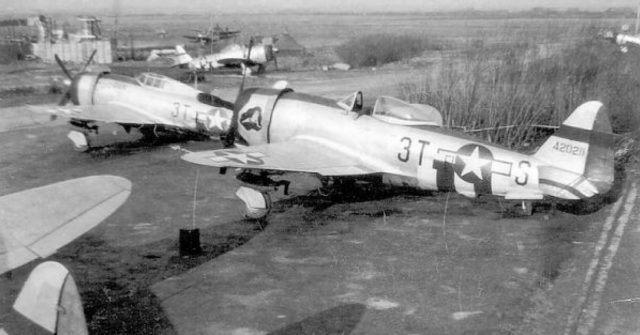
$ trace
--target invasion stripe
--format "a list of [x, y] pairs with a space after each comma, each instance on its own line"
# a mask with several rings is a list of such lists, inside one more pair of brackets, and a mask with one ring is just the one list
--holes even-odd
[[582, 193], [578, 190], [574, 188], [568, 186], [548, 179], [541, 178], [540, 180], [539, 178], [539, 184], [544, 184], [559, 188], [565, 190], [578, 197], [579, 198], [587, 198], [588, 196]]
[[562, 125], [559, 129], [554, 135], [560, 137], [568, 139], [587, 143], [599, 146], [610, 147], [614, 144], [616, 139], [616, 135], [611, 133], [607, 133], [589, 130], [581, 128], [564, 125]]

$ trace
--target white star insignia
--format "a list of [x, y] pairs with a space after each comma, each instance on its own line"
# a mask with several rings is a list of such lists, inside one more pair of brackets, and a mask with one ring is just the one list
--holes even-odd
[[225, 126], [224, 123], [230, 121], [226, 118], [221, 116], [221, 110], [217, 109], [211, 114], [207, 115], [207, 126], [210, 130], [211, 129], [215, 126], [217, 128], [221, 130], [225, 130]]
[[211, 160], [218, 163], [229, 162], [240, 163], [246, 165], [252, 164], [253, 165], [262, 164], [261, 157], [264, 157], [264, 154], [257, 152], [248, 153], [238, 152], [220, 152], [209, 158]]
[[247, 164], [248, 162], [251, 158], [245, 153], [240, 153], [236, 154], [230, 154], [224, 157], [228, 160], [241, 162], [243, 164]]
[[479, 157], [479, 147], [475, 147], [473, 151], [470, 156], [460, 156], [465, 165], [460, 175], [461, 177], [467, 175], [465, 174], [471, 173], [475, 174], [478, 178], [482, 179], [482, 166], [483, 166], [489, 163], [489, 161]]

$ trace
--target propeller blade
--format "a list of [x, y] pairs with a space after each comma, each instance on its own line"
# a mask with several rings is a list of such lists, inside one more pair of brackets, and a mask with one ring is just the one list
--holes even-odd
[[71, 98], [71, 91], [69, 90], [67, 91], [66, 91], [62, 98], [57, 105], [62, 106], [66, 105]]
[[238, 97], [239, 99], [244, 88], [244, 84], [248, 68], [247, 67], [250, 60], [251, 52], [254, 44], [253, 38], [251, 38], [249, 44], [246, 60], [246, 62], [242, 64], [243, 71], [241, 83], [239, 89], [236, 100], [236, 103], [234, 107], [234, 111], [230, 127], [228, 132], [222, 139], [223, 145], [226, 149], [234, 146], [237, 135], [238, 121], [238, 113], [239, 111], [237, 105]]
[[92, 61], [94, 57], [97, 52], [97, 49], [94, 49], [92, 53], [87, 61], [84, 65], [79, 72], [79, 73], [83, 73], [86, 69], [87, 67]]
[[238, 97], [239, 97], [243, 90], [247, 72], [246, 67], [247, 67], [250, 60], [251, 53], [253, 46], [253, 38], [251, 38], [249, 44], [246, 61], [245, 67], [243, 67], [243, 72], [242, 76], [241, 83], [238, 93]]
[[65, 75], [71, 80], [73, 80], [73, 78], [69, 72], [66, 68], [61, 60], [58, 56], [59, 55], [55, 54], [54, 57], [57, 63], [61, 68]]

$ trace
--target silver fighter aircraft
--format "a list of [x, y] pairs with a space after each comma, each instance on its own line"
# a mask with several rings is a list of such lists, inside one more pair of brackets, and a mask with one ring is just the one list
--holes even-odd
[[[362, 109], [362, 94], [358, 92], [339, 102], [324, 98], [295, 92], [290, 89], [251, 88], [242, 92], [236, 100], [229, 145], [226, 149], [187, 153], [182, 159], [193, 163], [221, 168], [221, 174], [229, 167], [258, 171], [265, 179], [269, 173], [302, 172], [316, 175], [322, 179], [359, 178], [379, 177], [390, 185], [409, 186], [425, 190], [455, 191], [469, 197], [490, 194], [521, 201], [525, 213], [530, 214], [532, 201], [550, 197], [565, 199], [582, 199], [607, 192], [612, 186], [614, 175], [613, 136], [608, 117], [601, 102], [593, 101], [582, 104], [563, 122], [558, 131], [531, 155], [521, 153], [442, 128], [442, 118], [438, 111], [429, 106], [408, 103], [391, 97], [379, 97], [373, 110]], [[231, 147], [232, 141], [248, 145]]]
[[640, 36], [636, 35], [632, 35], [623, 33], [617, 33], [612, 31], [608, 31], [604, 34], [604, 38], [612, 42], [617, 44], [620, 48], [621, 52], [625, 53], [628, 52], [628, 44], [638, 46], [640, 46]]
[[194, 43], [199, 43], [203, 45], [214, 43], [220, 41], [237, 37], [240, 33], [240, 30], [229, 30], [229, 27], [221, 28], [217, 23], [215, 27], [211, 27], [206, 31], [198, 29], [191, 29], [195, 35], [183, 35], [183, 37], [188, 39]]
[[[230, 119], [233, 113], [233, 104], [211, 94], [203, 92], [165, 76], [153, 73], [143, 73], [134, 78], [121, 75], [105, 73], [86, 73], [82, 71], [73, 78], [56, 56], [60, 66], [70, 80], [70, 87], [57, 106], [29, 106], [33, 111], [50, 113], [68, 118], [74, 129], [67, 135], [72, 141], [76, 150], [85, 151], [89, 149], [121, 143], [133, 142], [146, 138], [175, 134], [185, 134], [217, 137], [228, 131]], [[73, 102], [73, 106], [66, 106], [69, 101]]]
[[273, 38], [264, 38], [262, 42], [257, 44], [253, 44], [253, 38], [250, 42], [248, 47], [238, 44], [230, 44], [219, 52], [199, 57], [193, 58], [180, 46], [176, 46], [176, 51], [177, 55], [174, 58], [174, 66], [185, 66], [194, 71], [211, 71], [223, 67], [242, 67], [244, 72], [250, 72], [250, 67], [257, 67], [257, 72], [262, 74], [268, 62], [273, 61], [276, 69], [278, 68], [276, 54], [279, 50], [275, 47]]

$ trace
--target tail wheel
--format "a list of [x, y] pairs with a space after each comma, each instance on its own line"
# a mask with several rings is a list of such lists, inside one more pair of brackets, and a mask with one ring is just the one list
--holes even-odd
[[522, 213], [523, 215], [527, 216], [531, 216], [533, 213], [533, 203], [532, 201], [528, 201], [524, 200], [526, 201], [522, 201], [521, 207]]

